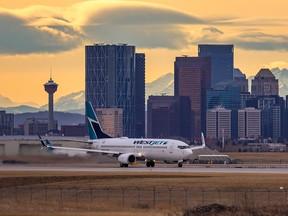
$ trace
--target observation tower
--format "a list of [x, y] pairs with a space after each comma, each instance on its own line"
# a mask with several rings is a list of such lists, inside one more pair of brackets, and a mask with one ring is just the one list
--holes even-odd
[[57, 124], [55, 120], [54, 119], [53, 101], [53, 95], [57, 90], [58, 84], [56, 83], [52, 80], [52, 76], [50, 76], [50, 80], [46, 83], [44, 85], [45, 90], [48, 94], [48, 106], [49, 110], [48, 121], [48, 131], [53, 131], [57, 129]]

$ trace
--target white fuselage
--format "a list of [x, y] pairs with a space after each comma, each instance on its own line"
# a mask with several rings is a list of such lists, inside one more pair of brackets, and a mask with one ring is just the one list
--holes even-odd
[[104, 139], [93, 140], [92, 149], [107, 151], [113, 151], [123, 153], [130, 153], [149, 160], [155, 160], [174, 161], [187, 160], [192, 155], [192, 151], [189, 146], [185, 143], [181, 141], [169, 139], [146, 139], [144, 138], [140, 139], [134, 138], [136, 139], [128, 138], [110, 138]]

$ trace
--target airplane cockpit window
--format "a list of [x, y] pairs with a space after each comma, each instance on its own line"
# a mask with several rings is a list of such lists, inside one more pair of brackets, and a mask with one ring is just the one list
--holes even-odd
[[189, 149], [189, 146], [176, 146], [180, 149]]

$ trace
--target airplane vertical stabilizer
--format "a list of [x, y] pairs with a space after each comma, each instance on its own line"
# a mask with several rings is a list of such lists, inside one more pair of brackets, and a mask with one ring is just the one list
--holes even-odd
[[97, 118], [91, 103], [88, 100], [86, 103], [86, 114], [88, 122], [87, 121], [88, 127], [89, 136], [90, 140], [97, 139], [107, 138], [111, 138], [110, 136], [104, 133]]

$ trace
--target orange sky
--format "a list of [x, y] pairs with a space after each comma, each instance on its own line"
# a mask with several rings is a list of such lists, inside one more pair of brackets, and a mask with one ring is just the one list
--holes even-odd
[[[286, 11], [288, 4], [285, 0], [264, 1], [256, 0], [252, 1], [244, 0], [240, 1], [228, 0], [180, 0], [128, 1], [111, 1], [107, 0], [89, 1], [66, 0], [58, 1], [47, 0], [39, 2], [35, 0], [15, 1], [0, 0], [0, 95], [7, 97], [17, 102], [25, 102], [32, 101], [42, 106], [47, 100], [47, 95], [44, 91], [43, 85], [49, 78], [51, 69], [53, 74], [53, 78], [59, 85], [58, 91], [54, 94], [56, 99], [67, 94], [84, 89], [84, 45], [96, 42], [107, 42], [111, 43], [124, 42], [136, 46], [138, 52], [146, 52], [146, 81], [151, 81], [169, 72], [173, 72], [173, 65], [175, 57], [183, 54], [197, 56], [197, 43], [206, 43], [235, 44], [235, 67], [239, 67], [248, 76], [253, 75], [259, 71], [261, 67], [268, 66], [275, 62], [282, 62], [281, 66], [288, 67], [287, 51], [288, 47], [287, 26], [288, 20]], [[274, 63], [273, 67], [281, 64]]]

